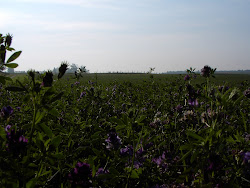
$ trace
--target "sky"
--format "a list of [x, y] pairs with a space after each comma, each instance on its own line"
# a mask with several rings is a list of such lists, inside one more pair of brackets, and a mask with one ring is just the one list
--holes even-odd
[[15, 71], [34, 69], [38, 71], [51, 70], [55, 67], [59, 67], [62, 61], [86, 67], [91, 73], [108, 72], [145, 72], [154, 67], [156, 73], [171, 71], [183, 71], [191, 67], [200, 70], [204, 65], [208, 65], [219, 70], [245, 70], [250, 68], [250, 0], [0, 0], [0, 33], [5, 34], [9, 33], [13, 35], [12, 47], [23, 52], [15, 62], [19, 64]]

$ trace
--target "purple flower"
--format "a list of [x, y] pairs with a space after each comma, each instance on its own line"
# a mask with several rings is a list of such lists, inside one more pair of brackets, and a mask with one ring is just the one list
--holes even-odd
[[113, 149], [117, 149], [119, 148], [121, 144], [121, 140], [119, 136], [118, 136], [116, 132], [111, 132], [108, 134], [108, 138], [104, 141], [106, 141], [108, 145], [105, 147], [110, 150]]
[[250, 98], [250, 88], [248, 88], [248, 89], [244, 91], [244, 95], [248, 98]]
[[205, 67], [201, 69], [201, 76], [205, 77], [209, 77], [211, 73], [212, 70], [211, 67], [210, 67], [206, 65], [207, 66], [203, 66]]
[[9, 117], [13, 112], [14, 111], [12, 107], [10, 106], [6, 106], [8, 107], [3, 107], [1, 111], [1, 116], [4, 117]]
[[228, 86], [221, 86], [217, 89], [221, 92], [224, 90], [225, 93], [229, 88]]
[[101, 174], [108, 174], [109, 172], [110, 171], [105, 169], [104, 171], [104, 168], [99, 168], [96, 173], [96, 176], [99, 176]]
[[80, 95], [80, 99], [81, 98], [86, 95], [86, 92], [82, 92]]
[[53, 82], [53, 73], [50, 71], [48, 71], [43, 79], [43, 86], [46, 87], [51, 87]]
[[184, 81], [186, 81], [190, 80], [190, 76], [188, 74], [184, 77]]
[[249, 163], [250, 161], [250, 152], [248, 151], [244, 153], [243, 154], [243, 159], [244, 163]]
[[198, 106], [198, 104], [199, 104], [197, 99], [193, 99], [191, 98], [189, 99], [188, 100], [188, 104], [192, 106]]
[[178, 104], [175, 109], [176, 109], [177, 112], [181, 112], [183, 108], [183, 106], [179, 104]]
[[8, 132], [12, 126], [11, 125], [7, 125], [5, 128], [5, 131]]
[[92, 172], [89, 164], [81, 162], [79, 162], [75, 165], [77, 166], [73, 169], [71, 171], [68, 175], [68, 179], [73, 186], [79, 186], [89, 187], [91, 185], [91, 181], [90, 181], [92, 176]]
[[59, 70], [58, 79], [59, 79], [63, 76], [68, 68], [68, 63], [66, 62], [62, 62], [60, 68], [59, 66]]
[[166, 152], [163, 152], [163, 154], [157, 158], [153, 158], [152, 161], [152, 162], [156, 163], [158, 167], [162, 167], [160, 168], [164, 171], [163, 172], [168, 168], [168, 164], [166, 162]]
[[73, 84], [75, 85], [79, 85], [81, 83], [77, 81]]
[[[15, 131], [15, 129], [13, 129], [10, 130], [11, 125], [7, 125], [5, 128], [7, 141], [7, 147], [10, 152], [13, 152], [14, 155], [17, 156], [21, 153], [24, 153], [28, 142], [28, 139], [23, 136], [23, 132], [24, 131], [20, 130]], [[9, 133], [9, 129], [10, 131]]]
[[120, 150], [120, 154], [123, 156], [127, 155], [132, 156], [133, 154], [133, 147], [130, 145], [126, 146], [125, 148], [121, 148]]

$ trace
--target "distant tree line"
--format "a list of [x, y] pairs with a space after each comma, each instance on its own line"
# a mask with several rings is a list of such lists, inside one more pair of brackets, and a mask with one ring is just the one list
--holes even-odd
[[[76, 64], [73, 64], [69, 65], [69, 66], [67, 70], [67, 73], [74, 73], [74, 74], [79, 72], [84, 73], [89, 73], [89, 70], [86, 69], [86, 66], [80, 66], [80, 67]], [[53, 73], [57, 74], [59, 70], [59, 67], [54, 67], [52, 71]]]

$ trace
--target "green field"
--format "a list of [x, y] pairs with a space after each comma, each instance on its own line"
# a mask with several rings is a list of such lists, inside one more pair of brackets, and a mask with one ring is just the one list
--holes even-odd
[[170, 187], [247, 187], [250, 182], [250, 90], [249, 85], [250, 75], [242, 74], [216, 74], [214, 79], [210, 74], [206, 76], [190, 74], [188, 80], [186, 74], [179, 75], [171, 74], [84, 74], [77, 80], [74, 74], [66, 74], [60, 79], [48, 72], [41, 75], [34, 72], [28, 74], [15, 74], [7, 75], [13, 79], [0, 87], [0, 187], [56, 187], [60, 188], [93, 187], [159, 188]]
[[[110, 84], [114, 82], [120, 82], [118, 83], [126, 82], [130, 82], [140, 84], [144, 82], [153, 81], [160, 83], [164, 83], [169, 82], [176, 80], [183, 80], [183, 79], [185, 75], [177, 74], [128, 74], [106, 73], [90, 73], [86, 74], [83, 74], [83, 77], [79, 78], [82, 83], [90, 81], [100, 84]], [[216, 85], [236, 86], [245, 81], [248, 82], [250, 81], [250, 74], [215, 74], [215, 78], [212, 78], [210, 81]], [[18, 79], [22, 81], [26, 76], [27, 78], [27, 74], [20, 74], [16, 73], [18, 74], [10, 74], [9, 76], [14, 80]], [[67, 74], [62, 78], [65, 79], [75, 79], [75, 78], [74, 74]], [[202, 83], [205, 79], [203, 78], [198, 77], [194, 82], [195, 83]]]

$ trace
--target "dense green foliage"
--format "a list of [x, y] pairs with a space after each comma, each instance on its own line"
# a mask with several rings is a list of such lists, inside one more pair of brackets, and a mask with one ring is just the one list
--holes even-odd
[[248, 186], [250, 181], [249, 162], [250, 157], [249, 98], [249, 82], [245, 81], [232, 85], [216, 85], [216, 78], [202, 77], [190, 71], [187, 76], [179, 75], [159, 78], [159, 75], [130, 75], [130, 81], [123, 81], [124, 75], [114, 75], [118, 81], [107, 80], [109, 75], [93, 75], [92, 81], [87, 79], [85, 75], [78, 81], [69, 75], [55, 81], [51, 72], [40, 75], [31, 70], [22, 81], [17, 81], [1, 87], [1, 116], [0, 139], [1, 143], [0, 158], [0, 187], [137, 187], [170, 187], [177, 185], [184, 187], [205, 185], [209, 186]]

